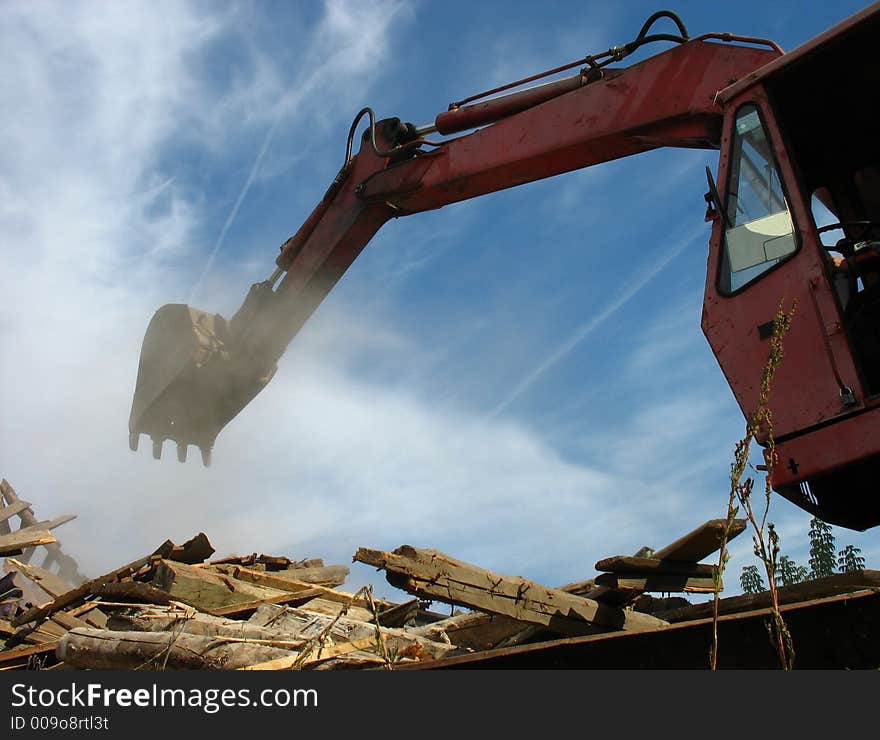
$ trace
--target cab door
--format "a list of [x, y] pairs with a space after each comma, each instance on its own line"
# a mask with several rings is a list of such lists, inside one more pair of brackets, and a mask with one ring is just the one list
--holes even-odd
[[[783, 342], [784, 358], [774, 377], [770, 399], [775, 439], [801, 434], [861, 408], [863, 403], [832, 283], [829, 257], [819, 242], [807, 198], [798, 189], [796, 176], [762, 88], [753, 88], [726, 110], [718, 174], [720, 212], [713, 224], [701, 327], [746, 418], [756, 407], [777, 311], [794, 311], [791, 327]], [[792, 467], [790, 474], [797, 478], [799, 460], [782, 461]]]

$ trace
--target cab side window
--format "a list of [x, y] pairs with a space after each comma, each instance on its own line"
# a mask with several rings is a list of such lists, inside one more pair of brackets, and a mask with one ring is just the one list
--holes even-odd
[[731, 293], [751, 282], [796, 250], [797, 246], [791, 217], [765, 130], [755, 106], [746, 104], [737, 113], [725, 207], [725, 230], [720, 279], [721, 292]]

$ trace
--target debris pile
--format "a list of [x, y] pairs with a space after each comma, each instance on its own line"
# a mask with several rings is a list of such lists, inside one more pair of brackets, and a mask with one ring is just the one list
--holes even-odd
[[[717, 551], [726, 522], [712, 519], [660, 551], [643, 548], [631, 556], [618, 555], [597, 562], [597, 577], [553, 588], [519, 577], [495, 573], [437, 551], [404, 545], [391, 552], [359, 548], [352, 559], [383, 570], [389, 583], [409, 595], [396, 603], [377, 598], [367, 586], [353, 593], [341, 589], [350, 571], [346, 565], [327, 565], [321, 560], [257, 554], [210, 559], [216, 552], [204, 532], [179, 546], [168, 539], [154, 552], [96, 578], [73, 583], [48, 570], [49, 556], [42, 567], [27, 562], [41, 543], [29, 545], [20, 558], [8, 557], [0, 584], [0, 669], [169, 669], [307, 670], [521, 666], [670, 667], [705, 667], [707, 629], [712, 623], [712, 602], [692, 603], [678, 594], [712, 593], [721, 586], [713, 565], [699, 562]], [[770, 647], [762, 628], [769, 605], [765, 594], [719, 600], [720, 625], [729, 632], [757, 623], [762, 650]], [[819, 600], [825, 606], [849, 600], [849, 617], [856, 613], [854, 599], [879, 595], [879, 574], [868, 571], [825, 580]], [[779, 589], [780, 603], [795, 611], [813, 605], [819, 585]], [[38, 603], [24, 598], [24, 584], [49, 596]], [[446, 614], [430, 609], [435, 602], [464, 608]], [[876, 598], [860, 601], [872, 616], [878, 611]], [[816, 618], [826, 627], [835, 614], [827, 610]], [[746, 522], [735, 521], [730, 537], [742, 533]], [[866, 661], [875, 659], [876, 645], [868, 653], [856, 646]]]

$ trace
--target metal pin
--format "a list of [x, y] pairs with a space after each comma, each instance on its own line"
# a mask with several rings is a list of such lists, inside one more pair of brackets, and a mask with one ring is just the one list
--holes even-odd
[[153, 438], [152, 443], [152, 454], [155, 459], [161, 459], [163, 440], [159, 439]]
[[135, 432], [131, 432], [129, 436], [129, 444], [131, 451], [137, 451], [138, 447], [140, 434]]
[[203, 465], [206, 467], [210, 466], [211, 462], [212, 449], [205, 447], [200, 447], [201, 454]]
[[186, 444], [182, 443], [177, 443], [177, 457], [179, 462], [183, 463], [186, 461], [188, 448]]

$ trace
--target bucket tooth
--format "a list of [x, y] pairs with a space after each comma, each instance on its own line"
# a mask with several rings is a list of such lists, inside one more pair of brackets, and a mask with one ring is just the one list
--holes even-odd
[[159, 439], [153, 438], [152, 443], [152, 452], [154, 459], [161, 459], [163, 440]]
[[131, 450], [136, 452], [138, 448], [140, 434], [135, 432], [131, 432], [129, 436], [129, 446]]
[[201, 447], [200, 450], [203, 464], [205, 467], [209, 467], [211, 463], [212, 452], [211, 448], [205, 447]]
[[188, 448], [186, 444], [182, 443], [177, 443], [177, 455], [178, 461], [182, 463], [186, 461]]

